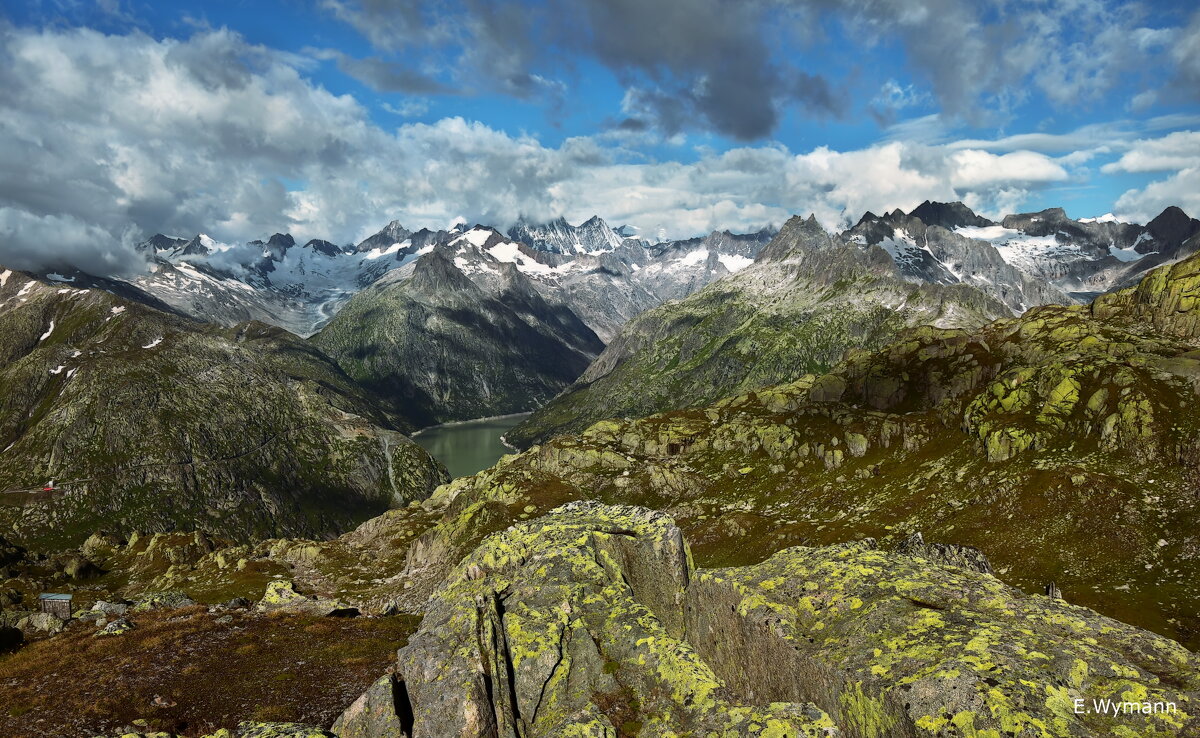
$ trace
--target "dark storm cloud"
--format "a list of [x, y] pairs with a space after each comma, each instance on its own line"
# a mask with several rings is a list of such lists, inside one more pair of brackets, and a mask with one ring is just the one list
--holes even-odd
[[1174, 45], [1173, 54], [1178, 65], [1178, 78], [1182, 96], [1195, 100], [1200, 100], [1200, 9], [1193, 14], [1187, 27], [1181, 30], [1178, 39]]
[[766, 137], [777, 127], [781, 103], [800, 100], [823, 113], [835, 112], [826, 98], [796, 95], [806, 90], [788, 84], [788, 74], [774, 63], [760, 37], [762, 3], [739, 0], [692, 0], [685, 2], [630, 0], [575, 0], [559, 7], [576, 11], [556, 18], [564, 34], [569, 29], [585, 38], [597, 60], [616, 72], [629, 88], [648, 87], [635, 96], [636, 109], [644, 115], [649, 114], [668, 134], [692, 127], [708, 127], [742, 141]]
[[440, 11], [442, 3], [435, 0], [321, 0], [320, 5], [331, 12], [337, 17], [353, 26], [368, 39], [379, 50], [397, 50], [413, 44], [429, 42], [432, 36], [441, 35], [435, 19]]
[[[511, 0], [420, 0], [326, 0], [326, 6], [361, 30], [380, 49], [396, 49], [419, 41], [455, 56], [462, 85], [528, 98], [546, 91], [547, 83], [569, 73], [582, 55], [610, 68], [626, 89], [627, 116], [651, 124], [668, 134], [689, 130], [712, 130], [742, 141], [770, 137], [785, 110], [796, 108], [809, 117], [840, 117], [877, 98], [880, 91], [857, 89], [853, 78], [831, 78], [826, 69], [853, 69], [852, 51], [897, 44], [903, 48], [902, 62], [945, 114], [979, 124], [1002, 118], [1037, 90], [1055, 103], [1068, 104], [1097, 99], [1122, 75], [1149, 68], [1149, 52], [1163, 47], [1171, 33], [1141, 26], [1143, 10], [1137, 3], [1082, 0], [1060, 3], [975, 2], [971, 0], [560, 0], [532, 5]], [[1200, 44], [1196, 20], [1173, 52], [1182, 84], [1192, 90], [1200, 83]], [[825, 32], [836, 27], [851, 46], [846, 49], [829, 49]]]
[[439, 94], [452, 94], [454, 89], [429, 76], [400, 63], [372, 57], [357, 59], [344, 55], [338, 55], [337, 62], [339, 69], [380, 92], [395, 92], [418, 95]]
[[742, 141], [768, 137], [777, 126], [784, 106], [799, 104], [812, 115], [841, 115], [846, 107], [832, 92], [832, 84], [820, 75], [773, 60], [761, 37], [763, 17], [777, 4], [763, 0], [563, 0], [533, 7], [523, 3], [470, 0], [457, 4], [337, 0], [326, 4], [386, 50], [399, 48], [394, 34], [381, 34], [379, 28], [414, 28], [414, 24], [427, 23], [430, 44], [460, 45], [459, 75], [476, 81], [479, 89], [494, 89], [523, 99], [548, 94], [554, 100], [557, 74], [570, 71], [577, 54], [584, 53], [613, 71], [628, 90], [626, 114], [671, 134], [690, 129], [710, 129]]

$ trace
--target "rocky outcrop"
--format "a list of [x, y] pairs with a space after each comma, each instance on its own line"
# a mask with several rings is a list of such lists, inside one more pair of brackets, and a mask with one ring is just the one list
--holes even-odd
[[1092, 304], [1092, 314], [1098, 319], [1137, 327], [1144, 326], [1160, 332], [1191, 339], [1200, 337], [1200, 258], [1193, 257], [1173, 265], [1154, 271], [1134, 287], [1099, 297]]
[[[1149, 320], [1118, 311], [1096, 316], [1097, 308], [1049, 306], [972, 331], [919, 328], [877, 352], [855, 351], [833, 371], [726, 398], [704, 407], [629, 420], [601, 420], [577, 436], [559, 436], [490, 469], [439, 489], [424, 505], [439, 518], [410, 545], [406, 573], [422, 594], [487, 535], [576, 498], [648, 505], [674, 515], [707, 566], [754, 562], [794, 544], [832, 543], [869, 534], [891, 549], [917, 532], [985, 550], [993, 568], [1029, 591], [1043, 591], [1050, 581], [1066, 599], [1198, 646], [1200, 599], [1186, 583], [1198, 555], [1192, 530], [1200, 521], [1196, 492], [1200, 463], [1200, 413], [1194, 400], [1200, 369], [1193, 340], [1160, 333]], [[1160, 293], [1184, 295], [1190, 261], [1164, 270], [1170, 278]], [[943, 550], [943, 560], [967, 564], [960, 552]]]
[[[936, 548], [886, 554], [869, 541], [822, 548], [789, 548], [754, 566], [695, 571], [681, 531], [665, 516], [642, 509], [573, 502], [537, 520], [493, 535], [460, 563], [432, 600], [420, 629], [398, 656], [397, 681], [381, 680], [338, 722], [347, 736], [405, 735], [411, 738], [497, 736], [727, 735], [814, 736], [1083, 736], [1109, 733], [1145, 736], [1188, 736], [1200, 726], [1192, 715], [1200, 692], [1200, 665], [1193, 654], [1172, 641], [1049, 597], [1023, 594], [986, 573], [919, 556]], [[1090, 705], [1136, 703], [1136, 712], [1113, 716]], [[1143, 714], [1141, 704], [1175, 706]]]
[[693, 573], [681, 532], [666, 517], [644, 510], [575, 502], [532, 524], [519, 526], [491, 538], [457, 568], [429, 605], [421, 629], [399, 653], [398, 667], [412, 711], [412, 738], [575, 735], [579, 736], [695, 734], [738, 735], [755, 726], [777, 736], [821, 736], [831, 724], [822, 712], [808, 704], [748, 704], [730, 700], [718, 678], [684, 639], [684, 594]]
[[270, 583], [257, 605], [257, 611], [270, 613], [275, 612], [304, 613], [324, 617], [352, 617], [359, 614], [357, 609], [343, 602], [299, 593], [293, 582], [286, 580], [275, 580]]
[[388, 674], [378, 680], [337, 719], [330, 730], [339, 738], [411, 738], [414, 718], [409, 711], [411, 707], [404, 682], [397, 680], [394, 675]]

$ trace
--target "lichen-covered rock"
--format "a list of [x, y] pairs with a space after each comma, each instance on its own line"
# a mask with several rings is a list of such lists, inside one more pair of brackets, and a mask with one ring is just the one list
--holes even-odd
[[[1007, 736], [1190, 736], [1200, 725], [1200, 660], [1175, 642], [1055, 599], [1015, 591], [990, 575], [878, 550], [869, 543], [819, 548], [791, 548], [756, 566], [699, 572], [687, 598], [689, 641], [735, 692], [761, 700], [813, 700], [850, 735]], [[1107, 716], [1096, 706], [1138, 702], [1138, 712]], [[1142, 702], [1160, 706], [1159, 712], [1141, 714]]]
[[97, 631], [96, 636], [98, 637], [122, 635], [132, 630], [136, 627], [132, 621], [125, 618], [120, 618], [105, 625]]
[[265, 723], [243, 722], [237, 727], [236, 738], [338, 738], [333, 733], [316, 727], [294, 723]]
[[161, 609], [177, 609], [194, 606], [198, 604], [185, 593], [180, 591], [161, 591], [146, 594], [137, 598], [131, 609], [135, 611], [145, 611]]
[[917, 531], [896, 548], [897, 553], [926, 559], [939, 564], [959, 567], [987, 574], [995, 573], [984, 553], [975, 548], [950, 544], [926, 543], [922, 534]]
[[[1196, 337], [1159, 328], [1133, 308], [1114, 303], [1107, 308], [1047, 306], [970, 331], [919, 327], [878, 351], [854, 351], [830, 372], [721, 399], [708, 407], [673, 411], [634, 420], [604, 420], [579, 436], [561, 435], [478, 474], [442, 487], [422, 506], [441, 517], [410, 546], [407, 571], [416, 600], [426, 595], [449, 568], [489, 534], [578, 498], [643, 505], [671, 513], [693, 542], [695, 554], [706, 566], [752, 563], [788, 546], [873, 537], [892, 548], [917, 531], [986, 551], [990, 566], [1032, 592], [1054, 580], [1064, 598], [1176, 638], [1192, 648], [1200, 647], [1200, 592], [1190, 581], [1200, 549], [1192, 532], [1200, 525], [1200, 403], [1195, 402], [1200, 363]], [[1160, 269], [1166, 292], [1200, 262], [1198, 255], [1191, 267]]]
[[64, 621], [54, 614], [43, 612], [33, 612], [21, 616], [16, 623], [17, 628], [28, 633], [56, 634], [62, 631], [65, 625]]
[[687, 546], [668, 517], [644, 509], [571, 502], [542, 518], [491, 536], [460, 564], [432, 600], [419, 632], [398, 656], [404, 704], [379, 702], [381, 726], [411, 714], [413, 737], [678, 735], [755, 736], [843, 735], [852, 737], [1027, 738], [1192, 736], [1200, 727], [1200, 661], [1175, 642], [1047, 596], [1024, 594], [979, 569], [980, 557], [955, 555], [947, 565], [917, 554], [944, 550], [913, 540], [908, 553], [880, 551], [872, 541], [821, 548], [792, 547], [755, 566], [693, 571]]
[[822, 711], [801, 703], [749, 704], [729, 700], [720, 681], [682, 638], [682, 601], [691, 573], [690, 557], [679, 531], [668, 518], [642, 509], [574, 502], [535, 522], [494, 535], [462, 563], [430, 604], [420, 630], [400, 652], [398, 662], [413, 714], [413, 738], [635, 734], [643, 736], [720, 735], [820, 736], [832, 725]]
[[403, 692], [405, 686], [390, 674], [379, 679], [344, 712], [330, 730], [340, 738], [408, 738], [411, 726], [411, 716], [406, 713], [409, 707], [407, 694]]
[[357, 608], [340, 601], [302, 594], [296, 590], [293, 582], [288, 580], [277, 580], [269, 583], [263, 596], [257, 604], [257, 610], [264, 612], [282, 611], [301, 612], [321, 616], [350, 617], [358, 614]]

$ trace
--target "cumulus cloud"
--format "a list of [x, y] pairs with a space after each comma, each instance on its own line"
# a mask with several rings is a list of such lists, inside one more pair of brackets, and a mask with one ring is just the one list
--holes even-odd
[[1159, 138], [1136, 140], [1130, 147], [1117, 161], [1104, 165], [1101, 171], [1108, 172], [1149, 172], [1170, 171], [1200, 166], [1200, 131], [1178, 131]]
[[1102, 171], [1109, 173], [1171, 173], [1164, 178], [1152, 181], [1143, 187], [1130, 189], [1119, 197], [1113, 211], [1125, 219], [1143, 222], [1155, 216], [1168, 206], [1176, 205], [1193, 215], [1200, 214], [1200, 131], [1177, 131], [1155, 138], [1137, 139], [1120, 158], [1102, 167]]
[[1178, 206], [1194, 217], [1200, 213], [1200, 167], [1190, 167], [1179, 170], [1165, 179], [1155, 181], [1142, 188], [1129, 190], [1117, 200], [1114, 211], [1121, 219], [1133, 222], [1146, 222], [1160, 213], [1169, 206]]
[[185, 41], [77, 30], [0, 31], [0, 263], [25, 268], [55, 268], [65, 263], [109, 275], [136, 269], [142, 264], [130, 246], [134, 235], [206, 233], [233, 244], [279, 231], [343, 243], [358, 240], [396, 217], [411, 228], [443, 225], [458, 217], [505, 227], [518, 217], [584, 219], [593, 214], [676, 238], [723, 228], [743, 230], [781, 223], [790, 214], [814, 212], [830, 228], [856, 220], [866, 210], [910, 209], [925, 199], [962, 200], [990, 211], [1016, 207], [1031, 193], [1073, 176], [1067, 157], [1013, 147], [891, 141], [848, 152], [823, 147], [799, 154], [777, 144], [701, 153], [692, 163], [656, 162], [623, 149], [619, 137], [641, 135], [630, 130], [570, 139], [552, 147], [529, 135], [514, 135], [459, 118], [381, 129], [355, 99], [333, 94], [303, 77], [297, 59], [254, 46], [230, 31], [204, 31]]

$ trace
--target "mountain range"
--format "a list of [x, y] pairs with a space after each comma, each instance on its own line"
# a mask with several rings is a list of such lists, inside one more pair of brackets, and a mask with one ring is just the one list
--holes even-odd
[[[1195, 531], [1200, 510], [1200, 418], [1193, 401], [1200, 376], [1200, 223], [1170, 209], [1147, 225], [1066, 220], [1059, 210], [989, 221], [957, 203], [926, 203], [908, 213], [868, 214], [842, 234], [800, 215], [767, 232], [654, 244], [598, 221], [409, 232], [396, 222], [354, 248], [278, 235], [241, 245], [157, 236], [142, 246], [154, 270], [131, 281], [74, 273], [0, 275], [0, 651], [0, 732], [17, 735], [303, 738], [715, 735], [740, 736], [1192, 736], [1200, 725]], [[455, 480], [408, 436], [429, 423], [534, 409], [507, 437], [523, 450]], [[1076, 711], [1077, 704], [1175, 704], [1174, 711]], [[70, 592], [71, 619], [40, 595]], [[278, 324], [307, 325], [303, 338]]]
[[[788, 277], [774, 229], [741, 235], [719, 230], [701, 238], [653, 243], [594, 217], [575, 227], [562, 218], [542, 225], [520, 220], [505, 233], [484, 225], [410, 231], [395, 221], [353, 247], [313, 239], [301, 246], [287, 233], [232, 246], [201, 235], [188, 239], [156, 235], [139, 247], [149, 260], [149, 272], [123, 283], [75, 273], [46, 275], [85, 285], [118, 285], [127, 296], [201, 320], [228, 326], [253, 319], [286, 328], [328, 350], [354, 378], [376, 389], [412, 426], [534, 410], [578, 382], [564, 397], [592, 384], [666, 328], [655, 324], [692, 323], [688, 298], [715, 282], [720, 286], [702, 299], [745, 303], [760, 322], [770, 313], [780, 327], [803, 313], [801, 324], [843, 336], [823, 348], [797, 338], [820, 357], [797, 357], [803, 368], [827, 367], [857, 341], [873, 347], [900, 327], [931, 320], [964, 327], [1045, 304], [1072, 304], [1134, 282], [1147, 271], [1200, 249], [1200, 222], [1171, 207], [1144, 226], [1103, 218], [1072, 221], [1059, 208], [989, 221], [960, 203], [924, 203], [908, 213], [865, 214], [853, 228], [829, 236], [832, 252], [822, 260], [859, 264], [859, 277], [875, 269], [876, 297], [851, 299], [865, 284], [841, 285], [845, 298], [860, 305], [842, 313], [818, 291], [838, 287], [826, 274], [805, 283], [803, 266]], [[794, 366], [785, 349], [767, 347], [756, 374], [714, 365], [710, 373], [730, 376], [690, 400], [692, 405], [739, 385], [785, 376]], [[670, 408], [673, 393], [654, 389], [629, 407], [613, 406], [614, 413]], [[512, 437], [524, 443], [564, 425], [539, 419]], [[876, 326], [874, 340], [864, 328], [841, 333], [817, 313]], [[697, 335], [674, 348], [652, 340], [668, 353], [700, 339], [706, 328], [696, 325]], [[676, 398], [693, 390], [686, 382], [673, 391]], [[563, 416], [561, 402], [541, 414]], [[697, 307], [698, 314], [715, 315], [712, 304]], [[688, 350], [683, 365], [701, 361]], [[643, 357], [658, 368], [664, 358]], [[915, 286], [908, 301], [905, 283]]]

